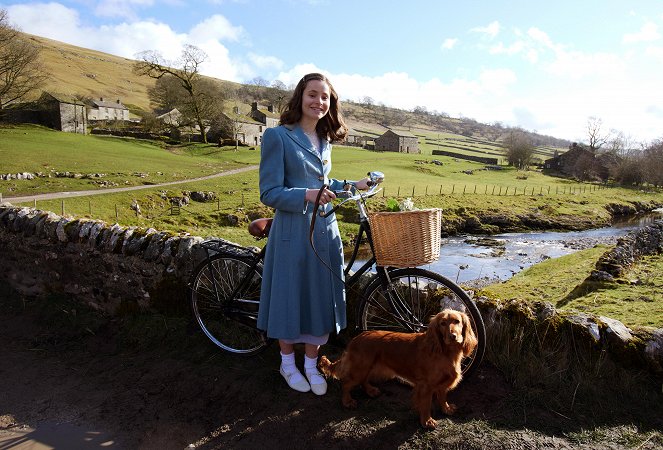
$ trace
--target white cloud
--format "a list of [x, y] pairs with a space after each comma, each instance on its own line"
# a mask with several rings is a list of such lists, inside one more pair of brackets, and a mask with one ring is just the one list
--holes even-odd
[[70, 43], [77, 45], [82, 45], [85, 40], [85, 36], [90, 35], [92, 30], [81, 26], [79, 14], [76, 10], [68, 8], [58, 3], [39, 3], [11, 5], [6, 8], [11, 22], [17, 24], [22, 31], [32, 34]]
[[458, 42], [458, 38], [448, 38], [443, 41], [441, 48], [443, 50], [448, 50], [453, 49]]
[[276, 57], [259, 55], [254, 53], [249, 53], [247, 56], [249, 60], [253, 65], [259, 69], [282, 70], [284, 65], [283, 61]]
[[657, 25], [651, 22], [646, 22], [641, 28], [638, 32], [634, 33], [624, 34], [622, 42], [627, 43], [650, 42], [659, 40], [662, 37], [658, 31]]
[[212, 40], [225, 41], [238, 41], [247, 34], [242, 26], [234, 26], [223, 16], [216, 14], [195, 25], [189, 32], [189, 36], [193, 41], [204, 42]]
[[488, 25], [484, 27], [476, 27], [471, 29], [470, 31], [478, 33], [483, 34], [491, 38], [495, 38], [499, 34], [501, 27], [498, 21], [493, 21]]

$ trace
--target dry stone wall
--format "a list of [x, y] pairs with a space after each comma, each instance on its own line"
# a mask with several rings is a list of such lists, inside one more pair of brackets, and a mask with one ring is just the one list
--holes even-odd
[[[3, 203], [0, 207], [0, 278], [6, 280], [20, 293], [31, 296], [53, 293], [66, 293], [108, 314], [119, 314], [150, 310], [181, 313], [186, 311], [186, 284], [193, 269], [204, 257], [204, 251], [197, 245], [203, 238], [187, 235], [176, 235], [155, 230], [124, 227], [95, 220], [65, 218], [50, 212]], [[555, 366], [546, 368], [553, 373], [576, 360], [579, 343], [591, 354], [610, 354], [616, 360], [647, 368], [659, 376], [663, 376], [663, 329], [637, 332], [610, 318], [558, 312], [550, 303], [531, 305], [513, 301], [505, 302], [476, 298], [487, 326], [489, 352], [496, 361], [506, 352], [513, 357], [530, 358], [543, 355], [541, 360], [547, 360], [546, 353], [558, 354], [563, 347], [568, 361], [558, 358]], [[632, 262], [633, 255], [663, 249], [663, 224], [660, 223], [623, 240], [621, 244], [631, 250], [615, 250], [614, 255], [623, 255], [622, 262]], [[519, 356], [513, 352], [518, 341], [521, 347]], [[636, 244], [640, 235], [644, 244]]]
[[185, 308], [186, 282], [195, 264], [203, 258], [203, 250], [196, 246], [203, 238], [187, 235], [176, 235], [155, 230], [109, 225], [103, 221], [61, 217], [51, 212], [18, 207], [3, 202], [0, 206], [0, 276], [19, 292], [31, 296], [53, 293], [64, 293], [72, 295], [100, 310], [112, 314], [153, 308], [166, 311]]

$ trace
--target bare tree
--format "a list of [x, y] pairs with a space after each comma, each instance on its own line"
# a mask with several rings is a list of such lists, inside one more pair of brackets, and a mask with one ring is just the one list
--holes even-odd
[[589, 117], [587, 124], [587, 132], [589, 143], [588, 147], [594, 154], [598, 150], [604, 145], [610, 141], [610, 134], [602, 132], [601, 128], [602, 126], [602, 119], [594, 117]]
[[283, 112], [292, 93], [283, 82], [279, 80], [275, 80], [267, 90], [266, 88], [266, 98], [272, 106], [274, 106], [279, 113]]
[[511, 131], [504, 139], [504, 145], [507, 151], [507, 159], [509, 164], [520, 169], [527, 169], [531, 163], [534, 153], [534, 146], [528, 135], [522, 131], [517, 129]]
[[10, 103], [22, 100], [31, 92], [39, 88], [46, 79], [47, 75], [41, 65], [39, 57], [40, 49], [32, 44], [15, 28], [9, 24], [7, 11], [0, 8], [0, 110]]
[[210, 110], [214, 109], [213, 104], [218, 101], [208, 90], [210, 86], [200, 74], [200, 66], [208, 57], [204, 51], [192, 45], [186, 45], [179, 59], [173, 63], [167, 62], [159, 52], [150, 50], [141, 52], [136, 55], [137, 61], [134, 66], [135, 73], [157, 79], [167, 76], [171, 76], [178, 80], [181, 87], [187, 94], [187, 100], [184, 104], [182, 114], [190, 114], [198, 128], [203, 143], [207, 143], [206, 130], [207, 123], [210, 119]]
[[656, 186], [663, 186], [663, 139], [655, 141], [645, 148], [643, 157], [645, 174], [646, 181]]

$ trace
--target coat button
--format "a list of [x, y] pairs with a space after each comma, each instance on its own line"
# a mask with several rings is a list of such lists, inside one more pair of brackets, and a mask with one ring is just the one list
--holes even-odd
[[318, 177], [319, 181], [324, 181], [324, 176], [320, 176]]

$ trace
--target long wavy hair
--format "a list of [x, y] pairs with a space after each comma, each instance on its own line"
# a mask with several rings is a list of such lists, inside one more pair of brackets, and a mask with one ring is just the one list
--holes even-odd
[[308, 82], [314, 80], [318, 80], [328, 84], [330, 91], [330, 105], [328, 113], [317, 122], [316, 131], [319, 136], [327, 139], [333, 142], [342, 140], [346, 137], [348, 130], [341, 113], [339, 99], [338, 95], [328, 78], [319, 73], [311, 73], [306, 75], [299, 81], [289, 102], [280, 117], [280, 124], [296, 124], [302, 117], [302, 100], [305, 89]]

